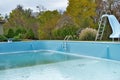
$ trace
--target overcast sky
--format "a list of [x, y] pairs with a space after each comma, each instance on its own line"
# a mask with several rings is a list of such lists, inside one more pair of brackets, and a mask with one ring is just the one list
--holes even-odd
[[36, 6], [41, 5], [45, 7], [47, 9], [51, 10], [60, 9], [65, 10], [68, 4], [68, 0], [0, 0], [0, 14], [5, 15], [5, 14], [9, 14], [12, 10], [16, 8], [16, 6], [20, 4], [21, 5], [25, 8], [31, 8], [34, 12], [38, 11], [36, 7]]

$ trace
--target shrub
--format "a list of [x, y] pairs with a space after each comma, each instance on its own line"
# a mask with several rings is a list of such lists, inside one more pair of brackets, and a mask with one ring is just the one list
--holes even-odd
[[67, 25], [63, 27], [53, 31], [54, 40], [55, 39], [64, 39], [65, 37], [65, 36], [69, 35], [73, 36], [77, 34], [76, 33], [78, 29], [76, 26], [72, 25]]
[[14, 40], [18, 40], [25, 39], [26, 38], [26, 34], [27, 32], [25, 28], [17, 28], [15, 31]]
[[26, 34], [26, 38], [29, 39], [34, 39], [35, 37], [34, 33], [32, 29], [29, 29]]
[[0, 41], [7, 41], [7, 39], [4, 35], [0, 35]]
[[17, 28], [15, 32], [15, 36], [18, 36], [20, 34], [25, 34], [27, 31], [23, 28]]
[[18, 35], [14, 36], [13, 41], [22, 41], [20, 40], [24, 39], [24, 34], [19, 33]]
[[79, 39], [82, 40], [90, 41], [95, 40], [96, 35], [97, 31], [94, 29], [90, 28], [86, 28], [84, 29], [83, 29], [79, 35]]
[[8, 38], [13, 38], [15, 34], [13, 29], [10, 28], [8, 31], [7, 35], [5, 36]]

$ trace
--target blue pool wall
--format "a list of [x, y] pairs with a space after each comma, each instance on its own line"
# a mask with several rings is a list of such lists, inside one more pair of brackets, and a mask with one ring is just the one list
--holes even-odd
[[22, 51], [37, 50], [52, 50], [66, 52], [69, 54], [71, 53], [83, 55], [98, 57], [103, 58], [115, 60], [120, 60], [120, 43], [118, 42], [89, 42], [73, 41], [68, 41], [67, 44], [67, 49], [66, 49], [63, 47], [65, 43], [63, 42], [65, 41], [58, 41], [54, 40], [56, 41], [42, 40], [44, 41], [37, 41], [21, 42], [9, 42], [11, 43], [5, 42], [1, 42], [0, 45], [0, 53], [4, 53], [13, 52]]

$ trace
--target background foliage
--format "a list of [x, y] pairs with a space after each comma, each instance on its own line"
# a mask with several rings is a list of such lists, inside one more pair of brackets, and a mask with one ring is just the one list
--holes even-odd
[[76, 24], [80, 27], [85, 28], [89, 26], [90, 27], [94, 27], [94, 21], [93, 17], [96, 16], [95, 10], [96, 8], [96, 3], [92, 0], [69, 0], [69, 4], [67, 8], [67, 12], [66, 10], [67, 14], [68, 14], [72, 17]]
[[[6, 22], [4, 25], [4, 35], [0, 35], [0, 40], [3, 41], [7, 39], [8, 38], [14, 38], [18, 40], [29, 39], [61, 39], [63, 40], [65, 36], [70, 35], [78, 37], [78, 34], [81, 34], [81, 31], [89, 27], [97, 30], [98, 26], [98, 22], [101, 15], [108, 12], [116, 16], [119, 21], [120, 21], [120, 1], [118, 0], [109, 0], [105, 1], [101, 0], [68, 0], [68, 5], [66, 9], [66, 11], [62, 12], [57, 10], [51, 11], [43, 9], [43, 7], [36, 6], [39, 7], [39, 12], [34, 13], [31, 9], [24, 9], [23, 6], [19, 5], [13, 10], [11, 11], [10, 15], [7, 15], [5, 16]], [[103, 40], [109, 40], [109, 35], [111, 34], [111, 30], [109, 25], [107, 24], [103, 38]], [[0, 20], [3, 20], [3, 16], [0, 15]], [[89, 37], [87, 39], [91, 38], [92, 37], [87, 34], [85, 35]], [[86, 33], [90, 31], [88, 29], [88, 31]]]

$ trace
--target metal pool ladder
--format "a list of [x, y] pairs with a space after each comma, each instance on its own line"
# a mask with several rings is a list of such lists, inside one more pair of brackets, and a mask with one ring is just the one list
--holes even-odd
[[68, 40], [73, 37], [71, 35], [67, 35], [64, 39], [63, 44], [63, 48], [67, 53], [68, 49]]

